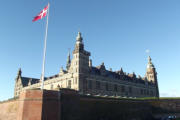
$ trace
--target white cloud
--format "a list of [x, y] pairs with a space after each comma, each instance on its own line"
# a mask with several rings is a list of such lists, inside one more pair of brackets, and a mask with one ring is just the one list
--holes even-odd
[[150, 50], [148, 49], [147, 48], [145, 52], [147, 53], [150, 53]]
[[167, 92], [164, 92], [160, 93], [160, 96], [163, 97], [180, 97], [180, 91], [179, 91], [175, 89], [172, 89]]

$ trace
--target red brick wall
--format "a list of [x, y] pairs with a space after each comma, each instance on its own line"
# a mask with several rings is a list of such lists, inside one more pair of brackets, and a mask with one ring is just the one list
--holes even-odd
[[[135, 100], [128, 99], [102, 98], [87, 96], [83, 96], [78, 94], [74, 91], [66, 89], [58, 91], [42, 90], [44, 91], [38, 90], [28, 90], [24, 92], [20, 95], [19, 102], [17, 117], [17, 120], [63, 120], [61, 119], [68, 120], [79, 120], [83, 119], [87, 120], [104, 119], [109, 119], [113, 120], [120, 119], [125, 120], [134, 118], [138, 118], [140, 120], [152, 120], [150, 117], [154, 115], [160, 115], [166, 113], [180, 113], [180, 109], [179, 107], [180, 103], [180, 99], [175, 100], [171, 99], [161, 100], [139, 100], [133, 99]], [[0, 119], [1, 120], [15, 120], [13, 119]], [[8, 114], [6, 111], [6, 117]]]
[[43, 91], [43, 99], [42, 114], [42, 120], [60, 120], [61, 114], [61, 106], [60, 97], [60, 93], [56, 91]]
[[19, 104], [18, 109], [17, 120], [41, 120], [42, 110], [42, 103], [43, 91], [39, 90], [28, 90], [26, 91], [21, 93], [19, 99]]
[[22, 92], [19, 98], [19, 103], [17, 116], [17, 120], [60, 120], [60, 114], [61, 116], [60, 109], [61, 109], [60, 104], [60, 96], [59, 92], [55, 91], [39, 90], [27, 90], [23, 92]]
[[0, 120], [16, 120], [16, 117], [18, 105], [18, 101], [14, 100], [10, 101], [8, 101], [6, 102], [0, 103]]

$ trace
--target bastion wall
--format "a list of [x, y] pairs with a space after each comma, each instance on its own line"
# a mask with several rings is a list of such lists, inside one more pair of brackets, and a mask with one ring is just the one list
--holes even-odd
[[98, 97], [79, 95], [76, 91], [68, 89], [61, 89], [56, 91], [44, 90], [27, 90], [21, 93], [19, 99], [0, 103], [0, 120], [118, 120], [116, 119], [125, 120], [153, 120], [154, 117], [159, 117], [162, 115], [168, 114], [173, 115], [173, 114], [180, 115], [180, 99], [150, 99], [146, 100], [136, 99], [126, 99], [102, 97]]

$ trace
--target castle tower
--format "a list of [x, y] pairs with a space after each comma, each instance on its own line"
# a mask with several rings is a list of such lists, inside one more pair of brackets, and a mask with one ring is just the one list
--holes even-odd
[[69, 70], [71, 62], [70, 53], [70, 51], [68, 54], [66, 66], [67, 72]]
[[159, 91], [158, 87], [157, 74], [156, 69], [153, 64], [152, 61], [151, 57], [149, 55], [148, 57], [148, 61], [146, 73], [146, 77], [148, 81], [153, 83], [154, 85], [155, 83], [156, 89], [156, 97], [159, 97]]
[[80, 92], [83, 92], [84, 84], [83, 86], [84, 81], [86, 78], [86, 76], [89, 71], [89, 60], [90, 52], [89, 52], [85, 50], [84, 51], [84, 46], [83, 39], [80, 32], [78, 32], [78, 34], [76, 38], [76, 42], [75, 47], [73, 51], [73, 58], [71, 62], [70, 71], [74, 73], [73, 74], [77, 77], [78, 84], [78, 88]]
[[14, 93], [14, 97], [17, 97], [19, 95], [21, 88], [22, 90], [22, 84], [21, 79], [22, 71], [20, 67], [17, 73], [17, 75], [15, 81]]
[[87, 73], [89, 70], [89, 60], [90, 52], [89, 52], [85, 50], [84, 51], [84, 46], [83, 39], [80, 32], [78, 32], [78, 34], [76, 38], [76, 42], [74, 52], [73, 50], [73, 55], [74, 59], [73, 59], [75, 63], [76, 67], [76, 72], [81, 73]]

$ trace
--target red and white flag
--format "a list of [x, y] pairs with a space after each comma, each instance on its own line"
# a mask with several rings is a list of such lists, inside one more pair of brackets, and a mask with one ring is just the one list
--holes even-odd
[[41, 19], [47, 15], [49, 5], [48, 5], [42, 10], [41, 11], [37, 16], [36, 15], [32, 21], [34, 22], [40, 19]]

